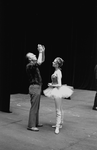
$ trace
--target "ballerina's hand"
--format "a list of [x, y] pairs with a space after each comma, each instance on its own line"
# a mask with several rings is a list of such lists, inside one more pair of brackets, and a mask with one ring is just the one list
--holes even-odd
[[52, 86], [52, 83], [48, 83], [48, 86]]
[[57, 84], [48, 83], [48, 86], [55, 87], [59, 87], [59, 85]]

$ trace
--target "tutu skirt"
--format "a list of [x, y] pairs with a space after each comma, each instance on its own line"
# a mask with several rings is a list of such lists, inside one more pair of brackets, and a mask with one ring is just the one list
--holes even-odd
[[63, 85], [59, 87], [49, 87], [43, 91], [44, 95], [53, 99], [56, 98], [68, 98], [69, 97], [73, 94], [74, 90], [73, 92], [73, 87], [65, 85]]

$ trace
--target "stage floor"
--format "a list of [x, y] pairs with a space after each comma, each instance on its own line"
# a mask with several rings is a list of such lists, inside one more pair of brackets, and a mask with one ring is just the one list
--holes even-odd
[[10, 109], [13, 113], [8, 113], [0, 112], [0, 150], [97, 150], [97, 111], [93, 110], [92, 109], [94, 101], [95, 91], [81, 90], [79, 90], [75, 89], [75, 91], [70, 100], [63, 99], [63, 106], [64, 122], [63, 127], [64, 128], [60, 129], [60, 132], [57, 136], [54, 132], [54, 128], [50, 127], [55, 123], [55, 109], [54, 102], [53, 100], [48, 98], [43, 95], [41, 96], [40, 111], [40, 123], [43, 123], [43, 127], [39, 128], [39, 132], [35, 132], [27, 130], [28, 118], [30, 106], [29, 95], [27, 94], [15, 94], [11, 95], [10, 105]]

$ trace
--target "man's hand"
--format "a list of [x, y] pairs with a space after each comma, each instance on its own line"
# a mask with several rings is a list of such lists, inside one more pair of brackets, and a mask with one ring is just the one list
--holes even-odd
[[45, 51], [45, 47], [43, 45], [39, 44], [38, 45], [38, 50], [40, 53]]

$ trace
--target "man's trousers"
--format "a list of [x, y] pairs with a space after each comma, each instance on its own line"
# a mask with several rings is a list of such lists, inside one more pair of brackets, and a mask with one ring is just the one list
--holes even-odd
[[39, 85], [30, 85], [29, 88], [30, 99], [31, 107], [29, 113], [28, 127], [30, 128], [38, 126], [39, 120], [39, 110], [40, 104], [41, 90], [41, 86]]

